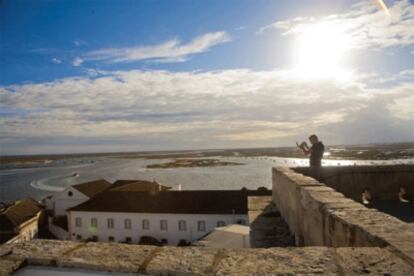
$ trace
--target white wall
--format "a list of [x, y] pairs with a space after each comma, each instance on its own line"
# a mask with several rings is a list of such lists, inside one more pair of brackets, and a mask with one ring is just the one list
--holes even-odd
[[[54, 203], [54, 216], [61, 216], [66, 215], [66, 211], [67, 209], [78, 205], [90, 199], [88, 197], [74, 188], [73, 187], [69, 187], [53, 197]], [[72, 196], [68, 196], [70, 192], [72, 192]]]
[[[127, 236], [132, 238], [132, 243], [138, 243], [142, 236], [151, 236], [160, 240], [167, 239], [169, 245], [177, 245], [180, 239], [193, 242], [197, 240], [217, 227], [217, 221], [224, 221], [226, 225], [236, 223], [238, 219], [243, 219], [248, 224], [248, 215], [217, 215], [195, 214], [163, 214], [141, 213], [120, 213], [98, 212], [90, 212], [70, 211], [68, 217], [68, 223], [71, 240], [76, 240], [76, 235], [81, 235], [83, 240], [96, 235], [100, 241], [108, 241], [108, 236], [113, 236], [116, 242], [124, 242]], [[206, 223], [206, 231], [198, 231], [196, 223], [203, 219]], [[178, 220], [186, 220], [186, 231], [178, 231]], [[168, 224], [168, 231], [160, 230], [160, 220], [167, 220]], [[150, 229], [146, 230], [142, 229], [142, 220], [147, 218], [150, 222]], [[107, 229], [107, 218], [114, 218], [114, 229]], [[98, 222], [98, 226], [96, 230], [90, 227], [91, 218], [97, 218]], [[132, 225], [131, 229], [124, 229], [124, 219], [131, 219]], [[82, 227], [75, 227], [75, 218], [79, 216], [82, 220]]]
[[44, 201], [45, 202], [45, 206], [46, 210], [54, 210], [54, 196], [49, 196], [51, 197], [46, 197]]
[[22, 240], [30, 240], [37, 237], [38, 233], [38, 220], [40, 215], [40, 211], [35, 217], [21, 225], [20, 228], [20, 235], [22, 238]]

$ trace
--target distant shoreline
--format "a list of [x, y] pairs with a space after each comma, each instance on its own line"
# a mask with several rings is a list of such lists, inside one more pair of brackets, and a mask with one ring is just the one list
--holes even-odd
[[[105, 157], [121, 159], [133, 159], [137, 158], [154, 159], [193, 158], [204, 158], [221, 156], [222, 157], [255, 157], [262, 156], [288, 158], [307, 158], [295, 147], [271, 147], [267, 148], [222, 149], [200, 150], [164, 151], [132, 152], [70, 154], [13, 156], [0, 156], [0, 164], [36, 164], [65, 159], [82, 158]], [[326, 146], [326, 150], [331, 155], [323, 157], [326, 159], [335, 160], [345, 159], [350, 160], [381, 160], [404, 159], [414, 158], [414, 142], [408, 142], [404, 143], [379, 144], [357, 145], [344, 145]]]

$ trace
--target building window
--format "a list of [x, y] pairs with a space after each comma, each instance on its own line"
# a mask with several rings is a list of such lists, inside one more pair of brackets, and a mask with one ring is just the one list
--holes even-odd
[[73, 196], [73, 192], [71, 191], [69, 191], [68, 194], [69, 197], [72, 197]]
[[226, 225], [227, 224], [223, 221], [218, 221], [217, 223], [217, 227], [222, 227]]
[[144, 219], [142, 222], [142, 229], [147, 230], [151, 229], [150, 228], [150, 223], [148, 219]]
[[132, 238], [130, 237], [126, 237], [125, 242], [129, 244], [130, 243], [132, 243]]
[[131, 229], [131, 220], [129, 219], [125, 219], [124, 223], [125, 229]]
[[206, 226], [205, 221], [198, 221], [197, 226], [198, 231], [204, 232], [205, 230], [206, 232]]
[[182, 220], [181, 219], [178, 223], [178, 230], [181, 231], [186, 231], [186, 221]]
[[93, 227], [97, 228], [98, 225], [97, 218], [91, 218], [91, 227]]
[[75, 226], [77, 227], [81, 227], [82, 225], [82, 221], [80, 217], [76, 217], [75, 220]]
[[114, 237], [113, 236], [109, 236], [108, 239], [109, 242], [113, 242], [114, 241]]
[[167, 220], [161, 220], [160, 223], [160, 229], [163, 230], [167, 230], [168, 228]]
[[108, 229], [113, 229], [114, 227], [114, 219], [110, 218], [107, 220], [107, 225]]

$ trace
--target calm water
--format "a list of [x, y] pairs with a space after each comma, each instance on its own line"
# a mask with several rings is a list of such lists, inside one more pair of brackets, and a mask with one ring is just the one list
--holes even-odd
[[[271, 188], [271, 166], [307, 166], [307, 160], [303, 159], [268, 157], [215, 157], [225, 161], [231, 161], [245, 164], [238, 166], [205, 167], [161, 169], [146, 169], [146, 164], [156, 164], [171, 161], [170, 159], [119, 159], [100, 157], [102, 158], [82, 158], [61, 160], [40, 166], [29, 168], [4, 168], [0, 170], [0, 201], [10, 201], [29, 196], [39, 200], [48, 195], [62, 190], [71, 185], [102, 178], [112, 182], [118, 179], [135, 179], [156, 180], [162, 184], [176, 188], [180, 183], [183, 189], [239, 189], [243, 187], [254, 188], [262, 186]], [[374, 161], [324, 160], [323, 165], [354, 165], [414, 163], [414, 159], [404, 159], [406, 160]]]

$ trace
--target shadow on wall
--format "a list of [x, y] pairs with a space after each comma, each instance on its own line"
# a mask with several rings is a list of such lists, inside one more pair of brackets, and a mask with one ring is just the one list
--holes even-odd
[[410, 223], [414, 222], [414, 165], [394, 165], [392, 166], [360, 166], [338, 167], [324, 167], [320, 169], [305, 167], [297, 168], [293, 168], [294, 171], [313, 178], [323, 183], [357, 202], [363, 203], [366, 207], [376, 209], [391, 215], [403, 221]]

